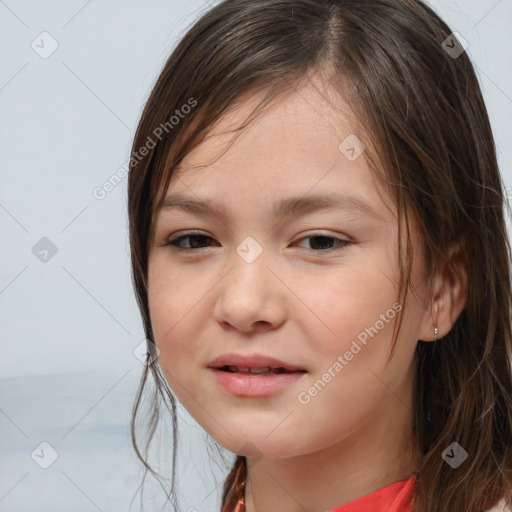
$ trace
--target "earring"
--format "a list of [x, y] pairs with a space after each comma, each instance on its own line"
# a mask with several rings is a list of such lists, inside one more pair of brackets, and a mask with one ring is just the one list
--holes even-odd
[[434, 337], [435, 337], [434, 341], [436, 342], [438, 339], [437, 335], [438, 331], [437, 327], [434, 327]]

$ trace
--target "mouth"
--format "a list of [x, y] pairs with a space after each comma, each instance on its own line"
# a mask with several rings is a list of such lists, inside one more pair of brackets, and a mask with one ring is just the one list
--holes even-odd
[[207, 367], [224, 372], [241, 373], [256, 375], [268, 374], [272, 375], [284, 373], [294, 373], [298, 372], [305, 373], [306, 371], [301, 364], [294, 364], [288, 361], [278, 359], [269, 355], [258, 353], [247, 354], [237, 353], [227, 353], [219, 356], [209, 362]]
[[283, 374], [286, 373], [306, 373], [306, 370], [290, 370], [283, 367], [274, 367], [276, 368], [268, 367], [257, 368], [249, 367], [243, 367], [224, 365], [224, 366], [217, 368], [217, 370], [229, 373], [234, 373], [246, 375], [262, 376]]
[[296, 386], [299, 382], [303, 380], [308, 372], [302, 369], [289, 369], [282, 367], [250, 367], [242, 366], [225, 365], [216, 367], [209, 367], [216, 382], [223, 388], [225, 392], [238, 397], [267, 397], [282, 391], [291, 386]]

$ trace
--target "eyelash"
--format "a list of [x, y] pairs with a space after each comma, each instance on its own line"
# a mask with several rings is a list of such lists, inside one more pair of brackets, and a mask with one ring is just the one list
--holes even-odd
[[[200, 233], [189, 232], [167, 241], [163, 246], [171, 246], [172, 249], [179, 251], [195, 251], [206, 248], [209, 246], [197, 248], [181, 247], [174, 245], [184, 239], [195, 237], [207, 238], [214, 239], [207, 235]], [[303, 238], [298, 241], [305, 240], [309, 238], [319, 238], [330, 239], [336, 241], [340, 243], [338, 249], [343, 249], [352, 243], [351, 241], [345, 239], [341, 239], [330, 235], [316, 234], [318, 235], [310, 235]], [[310, 249], [311, 251], [318, 252], [330, 252], [336, 249], [336, 247], [332, 247], [327, 249]]]

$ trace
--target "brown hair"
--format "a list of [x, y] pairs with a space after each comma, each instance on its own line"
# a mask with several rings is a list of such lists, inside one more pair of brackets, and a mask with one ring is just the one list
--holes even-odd
[[[292, 92], [308, 73], [330, 70], [332, 83], [355, 111], [369, 138], [362, 142], [377, 150], [364, 152], [375, 175], [385, 176], [400, 218], [405, 220], [405, 235], [399, 236], [401, 270], [400, 295], [403, 304], [409, 285], [412, 253], [409, 233], [410, 219], [415, 221], [423, 241], [432, 289], [436, 276], [460, 272], [461, 265], [468, 277], [466, 306], [451, 329], [438, 343], [417, 342], [414, 396], [414, 422], [421, 449], [414, 494], [414, 512], [483, 512], [503, 497], [512, 500], [512, 378], [510, 249], [504, 217], [504, 188], [498, 168], [492, 132], [477, 78], [467, 53], [451, 54], [445, 43], [452, 31], [424, 2], [414, 0], [225, 0], [205, 13], [185, 34], [167, 61], [146, 104], [133, 143], [128, 186], [128, 208], [133, 282], [147, 339], [154, 340], [149, 314], [146, 283], [149, 246], [153, 242], [155, 211], [178, 163], [204, 139], [212, 124], [236, 102], [250, 94], [265, 93], [256, 114], [281, 93]], [[151, 469], [139, 450], [134, 427], [149, 373], [156, 385], [148, 422], [150, 442], [158, 422], [160, 399], [171, 412], [176, 446], [176, 401], [160, 372], [157, 360], [145, 367], [132, 414], [132, 444], [147, 469]], [[232, 512], [245, 491], [246, 459], [239, 455], [224, 484], [222, 512]], [[443, 451], [456, 440], [470, 455], [458, 469], [452, 469], [442, 458]], [[143, 159], [137, 152], [151, 140], [154, 144]], [[179, 110], [184, 113], [177, 124], [168, 120]], [[175, 456], [174, 452], [171, 493], [174, 497]], [[149, 353], [154, 357], [154, 345], [149, 343]], [[457, 41], [448, 39], [452, 48]]]

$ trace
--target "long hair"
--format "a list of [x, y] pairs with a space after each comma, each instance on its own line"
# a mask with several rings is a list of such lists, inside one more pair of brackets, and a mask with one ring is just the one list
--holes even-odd
[[[167, 61], [147, 101], [134, 137], [128, 182], [128, 212], [133, 283], [147, 339], [154, 340], [149, 314], [147, 290], [148, 251], [154, 235], [155, 212], [180, 161], [206, 137], [209, 129], [230, 106], [257, 92], [265, 95], [240, 131], [280, 94], [292, 93], [308, 73], [329, 70], [331, 83], [354, 110], [367, 135], [365, 156], [375, 176], [386, 181], [405, 229], [399, 228], [400, 266], [400, 297], [404, 298], [409, 287], [412, 252], [409, 229], [413, 218], [423, 242], [431, 286], [438, 274], [453, 275], [462, 266], [467, 275], [467, 303], [450, 331], [436, 343], [417, 342], [414, 390], [414, 426], [421, 448], [414, 491], [414, 512], [483, 512], [503, 497], [509, 502], [512, 498], [512, 380], [510, 248], [505, 224], [503, 183], [499, 173], [492, 131], [473, 64], [446, 24], [421, 0], [224, 0], [200, 17], [180, 40]], [[152, 469], [139, 450], [135, 425], [149, 374], [156, 384], [152, 413], [146, 416], [150, 442], [159, 420], [158, 402], [162, 400], [171, 413], [176, 445], [176, 401], [159, 369], [157, 358], [145, 368], [134, 406], [132, 422], [132, 443], [147, 469]], [[237, 501], [243, 497], [246, 474], [245, 458], [238, 455], [224, 485], [222, 512], [232, 512]], [[455, 470], [442, 459], [443, 451], [455, 441], [468, 453], [468, 459]], [[149, 354], [154, 357], [155, 345], [148, 343]], [[175, 460], [173, 456], [172, 494], [174, 490]]]

